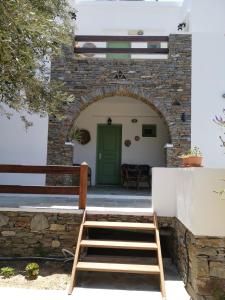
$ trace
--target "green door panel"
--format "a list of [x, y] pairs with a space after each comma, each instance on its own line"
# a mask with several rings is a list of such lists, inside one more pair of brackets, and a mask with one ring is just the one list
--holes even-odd
[[120, 179], [121, 151], [121, 147], [122, 125], [111, 125], [99, 124], [97, 130], [97, 159], [96, 163], [97, 167], [96, 172], [97, 184], [120, 184]]
[[[131, 42], [125, 42], [127, 41], [123, 42], [124, 41], [120, 42], [107, 42], [107, 48], [131, 48]], [[114, 59], [112, 58], [119, 59], [129, 59], [131, 57], [129, 53], [121, 54], [107, 53], [106, 57], [110, 59]]]

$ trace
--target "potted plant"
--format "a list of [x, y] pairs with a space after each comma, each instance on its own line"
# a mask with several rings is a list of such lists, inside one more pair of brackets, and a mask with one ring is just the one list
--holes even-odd
[[180, 156], [180, 157], [182, 161], [182, 166], [187, 167], [200, 167], [202, 166], [202, 162], [203, 158], [202, 154], [200, 150], [197, 146], [194, 146], [194, 148], [189, 150], [186, 154]]

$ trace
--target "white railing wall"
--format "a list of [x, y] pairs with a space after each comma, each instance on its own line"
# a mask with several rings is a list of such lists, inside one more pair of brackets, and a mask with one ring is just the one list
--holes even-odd
[[153, 208], [159, 216], [177, 217], [193, 234], [204, 236], [225, 236], [225, 196], [221, 198], [216, 192], [225, 188], [225, 169], [195, 168], [153, 168], [153, 189], [152, 194]]

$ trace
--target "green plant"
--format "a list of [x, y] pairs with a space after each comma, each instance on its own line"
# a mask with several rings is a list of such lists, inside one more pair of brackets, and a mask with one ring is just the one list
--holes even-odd
[[187, 153], [180, 156], [181, 158], [192, 157], [202, 157], [202, 153], [198, 147], [196, 146], [194, 146], [192, 150], [191, 148]]
[[0, 270], [0, 275], [4, 277], [5, 278], [9, 278], [15, 275], [15, 269], [11, 267], [2, 267]]
[[26, 276], [26, 278], [31, 279], [36, 279], [38, 277], [39, 271], [39, 265], [36, 263], [28, 263], [25, 268]]
[[79, 143], [81, 138], [80, 131], [79, 129], [75, 129], [71, 131], [70, 135], [70, 139], [73, 140], [77, 140]]

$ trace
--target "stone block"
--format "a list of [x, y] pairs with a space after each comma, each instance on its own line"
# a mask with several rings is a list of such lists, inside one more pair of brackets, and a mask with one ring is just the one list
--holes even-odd
[[203, 248], [208, 247], [212, 248], [225, 247], [225, 240], [222, 238], [199, 238], [197, 239], [196, 240], [196, 245]]
[[55, 231], [65, 231], [66, 225], [58, 224], [51, 224], [50, 226], [50, 230]]
[[225, 279], [225, 258], [224, 260], [219, 262], [220, 261], [214, 261], [210, 262], [209, 266], [210, 272], [210, 276], [214, 277], [221, 278]]
[[32, 231], [41, 231], [46, 229], [49, 228], [48, 220], [47, 219], [44, 215], [45, 214], [38, 214], [34, 216], [31, 221], [30, 227]]
[[2, 236], [7, 237], [11, 237], [16, 235], [16, 232], [14, 231], [3, 231], [1, 232]]
[[210, 257], [212, 256], [216, 256], [217, 255], [217, 251], [216, 248], [207, 247], [203, 247], [205, 248], [198, 249], [198, 254], [201, 255], [206, 255]]
[[197, 262], [196, 270], [196, 274], [198, 278], [201, 277], [208, 277], [209, 275], [209, 267], [208, 258], [206, 257], [200, 257], [198, 256], [196, 260]]
[[199, 295], [204, 296], [206, 295], [211, 296], [212, 288], [210, 283], [210, 279], [208, 278], [201, 278], [196, 281], [196, 284], [197, 288], [195, 292], [197, 292]]
[[60, 246], [61, 245], [59, 240], [53, 240], [51, 246], [53, 248], [59, 248]]
[[2, 214], [0, 214], [0, 227], [8, 224], [9, 221], [9, 217]]

